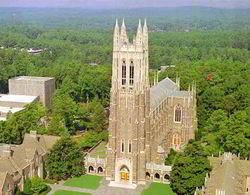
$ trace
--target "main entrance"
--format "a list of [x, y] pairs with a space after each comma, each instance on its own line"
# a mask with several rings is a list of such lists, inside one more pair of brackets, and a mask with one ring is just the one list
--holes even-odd
[[126, 166], [122, 166], [122, 168], [120, 170], [120, 177], [121, 181], [128, 181], [129, 179], [129, 170]]

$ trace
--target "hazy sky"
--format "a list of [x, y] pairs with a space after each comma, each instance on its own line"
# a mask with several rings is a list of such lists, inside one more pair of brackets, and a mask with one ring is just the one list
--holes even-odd
[[68, 7], [72, 7], [95, 8], [99, 9], [106, 8], [125, 8], [146, 7], [165, 7], [188, 6], [207, 6], [214, 7], [237, 8], [250, 8], [250, 0], [0, 0], [0, 7], [4, 6], [13, 7]]

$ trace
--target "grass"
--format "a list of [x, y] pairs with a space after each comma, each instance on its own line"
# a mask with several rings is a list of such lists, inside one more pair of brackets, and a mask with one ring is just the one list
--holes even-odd
[[63, 184], [66, 186], [76, 187], [83, 188], [92, 189], [96, 189], [100, 186], [100, 182], [102, 178], [102, 177], [94, 175], [81, 175], [83, 176], [73, 178], [68, 180]]
[[168, 184], [156, 183], [151, 183], [149, 187], [149, 188], [146, 189], [142, 191], [141, 195], [175, 195], [172, 190]]
[[69, 191], [61, 190], [56, 191], [53, 195], [92, 195], [89, 193], [77, 192]]

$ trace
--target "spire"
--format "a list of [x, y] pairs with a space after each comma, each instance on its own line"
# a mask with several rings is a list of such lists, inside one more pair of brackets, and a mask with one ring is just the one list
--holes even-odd
[[141, 36], [142, 32], [141, 20], [139, 18], [139, 22], [137, 30], [137, 36]]
[[119, 30], [118, 19], [116, 19], [114, 30], [114, 35], [116, 35], [114, 36], [119, 35]]
[[118, 20], [116, 19], [114, 30], [113, 43], [113, 49], [116, 50], [119, 44], [119, 29]]
[[117, 18], [115, 24], [115, 29], [119, 29], [118, 20]]
[[143, 41], [144, 47], [147, 51], [148, 49], [148, 30], [146, 18], [145, 18], [144, 22], [143, 31]]
[[121, 29], [121, 37], [122, 41], [127, 43], [128, 41], [128, 39], [126, 29], [124, 18], [123, 19]]
[[122, 28], [125, 28], [126, 30], [125, 21], [123, 17], [122, 24]]
[[139, 24], [138, 25], [136, 37], [137, 43], [138, 46], [142, 46], [142, 30], [141, 21], [139, 18]]
[[148, 30], [146, 18], [145, 17], [143, 29], [143, 34], [147, 34], [148, 32]]

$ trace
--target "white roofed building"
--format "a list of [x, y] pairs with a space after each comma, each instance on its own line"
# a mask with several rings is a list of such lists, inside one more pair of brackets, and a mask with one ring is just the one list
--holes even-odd
[[40, 98], [37, 96], [32, 96], [18, 95], [4, 94], [0, 94], [0, 121], [5, 121], [8, 115], [8, 114], [12, 114], [20, 111], [24, 109], [26, 105], [36, 101]]
[[55, 79], [51, 77], [43, 77], [23, 76], [19, 76], [21, 77], [17, 77], [10, 79], [9, 80], [9, 94], [0, 94], [0, 121], [5, 121], [7, 118], [8, 114], [15, 113], [25, 109], [25, 106], [36, 101], [40, 101], [45, 107], [50, 107], [53, 94], [55, 90]]

